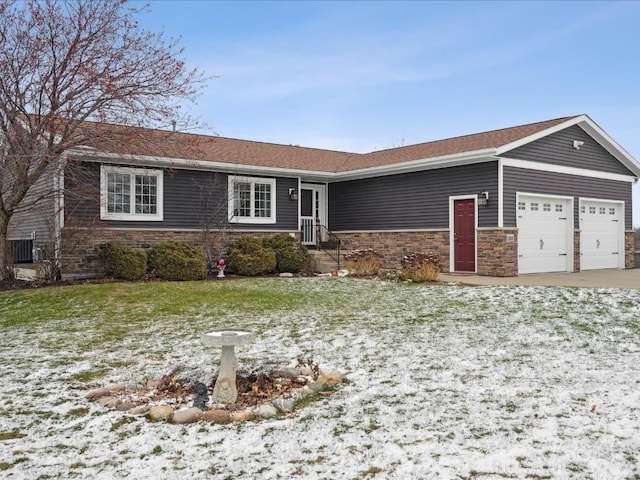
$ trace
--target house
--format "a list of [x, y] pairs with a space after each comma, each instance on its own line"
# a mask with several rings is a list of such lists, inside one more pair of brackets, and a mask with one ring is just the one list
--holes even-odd
[[[640, 164], [585, 114], [419, 144], [360, 154], [208, 136], [140, 129], [127, 142], [101, 142], [99, 135], [85, 146], [65, 153], [64, 159], [85, 166], [86, 179], [70, 178], [60, 169], [48, 180], [64, 187], [56, 201], [59, 206], [47, 229], [34, 215], [13, 217], [10, 239], [31, 239], [35, 252], [54, 241], [64, 277], [93, 275], [98, 271], [96, 246], [107, 241], [147, 248], [162, 240], [172, 239], [201, 244], [224, 230], [223, 243], [243, 235], [265, 236], [286, 231], [310, 247], [332, 235], [339, 237], [342, 250], [372, 248], [384, 255], [384, 267], [396, 269], [405, 253], [433, 251], [442, 255], [444, 271], [506, 276], [543, 272], [573, 272], [592, 269], [629, 268], [633, 267], [632, 186], [640, 175]], [[113, 133], [126, 127], [90, 123], [88, 127]], [[87, 190], [83, 195], [76, 195], [80, 185]]]

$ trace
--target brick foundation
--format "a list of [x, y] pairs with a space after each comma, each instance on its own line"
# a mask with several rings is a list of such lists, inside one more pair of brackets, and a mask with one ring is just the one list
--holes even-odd
[[[185, 231], [111, 229], [87, 227], [65, 227], [62, 232], [62, 245], [60, 255], [62, 275], [67, 278], [76, 278], [93, 277], [102, 275], [102, 268], [98, 256], [98, 248], [100, 244], [107, 243], [130, 246], [136, 248], [151, 248], [158, 243], [171, 240], [183, 242], [204, 248], [203, 232], [199, 230]], [[269, 231], [253, 232], [232, 231], [224, 233], [225, 245], [245, 236], [250, 236], [259, 238], [270, 237], [283, 231]], [[223, 251], [223, 245], [214, 245], [217, 250]], [[290, 232], [295, 234], [299, 241], [299, 232]]]
[[477, 228], [477, 261], [476, 270], [479, 275], [502, 277], [517, 276], [518, 272], [517, 254], [518, 230], [515, 228]]
[[449, 230], [439, 230], [437, 231], [422, 231], [398, 232], [391, 231], [369, 232], [336, 232], [341, 241], [341, 248], [342, 252], [358, 249], [373, 249], [384, 256], [382, 265], [383, 269], [399, 269], [402, 258], [409, 254], [417, 252], [423, 253], [434, 252], [439, 254], [442, 259], [442, 271], [449, 271]]

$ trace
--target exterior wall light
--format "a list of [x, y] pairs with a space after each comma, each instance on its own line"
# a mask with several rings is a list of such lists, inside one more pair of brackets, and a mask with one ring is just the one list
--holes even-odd
[[478, 196], [478, 205], [485, 206], [488, 204], [489, 196], [489, 192], [487, 191], [482, 191]]
[[290, 200], [294, 201], [298, 200], [298, 190], [295, 188], [289, 188], [288, 192], [290, 199]]

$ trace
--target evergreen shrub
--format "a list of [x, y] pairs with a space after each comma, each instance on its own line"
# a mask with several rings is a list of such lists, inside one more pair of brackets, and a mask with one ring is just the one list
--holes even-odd
[[277, 262], [275, 253], [271, 248], [265, 247], [259, 239], [251, 237], [244, 237], [229, 245], [227, 252], [227, 270], [233, 273], [246, 276], [257, 276], [266, 274], [272, 272], [276, 269]]
[[158, 243], [150, 252], [149, 255], [149, 270], [153, 272], [158, 278], [165, 280], [175, 280], [180, 281], [197, 280], [206, 278], [207, 270], [207, 264], [204, 253], [198, 248], [182, 242], [170, 241]]
[[107, 243], [100, 245], [99, 256], [102, 262], [105, 274], [121, 280], [140, 280], [145, 274], [147, 270], [147, 254], [145, 250], [141, 249], [137, 249], [126, 246]]
[[281, 273], [285, 272], [296, 273], [308, 267], [310, 260], [310, 256], [305, 246], [297, 244], [294, 238], [287, 234], [278, 234], [263, 241], [264, 246], [274, 251], [276, 258], [276, 262], [275, 273]]

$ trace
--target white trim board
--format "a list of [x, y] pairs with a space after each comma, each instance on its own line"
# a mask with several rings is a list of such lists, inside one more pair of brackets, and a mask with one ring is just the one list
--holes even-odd
[[573, 167], [568, 167], [559, 165], [542, 163], [530, 161], [507, 158], [501, 158], [503, 166], [532, 170], [542, 171], [550, 173], [557, 173], [569, 175], [601, 179], [619, 181], [632, 183], [635, 181], [635, 177], [629, 175], [625, 175], [605, 172]]

